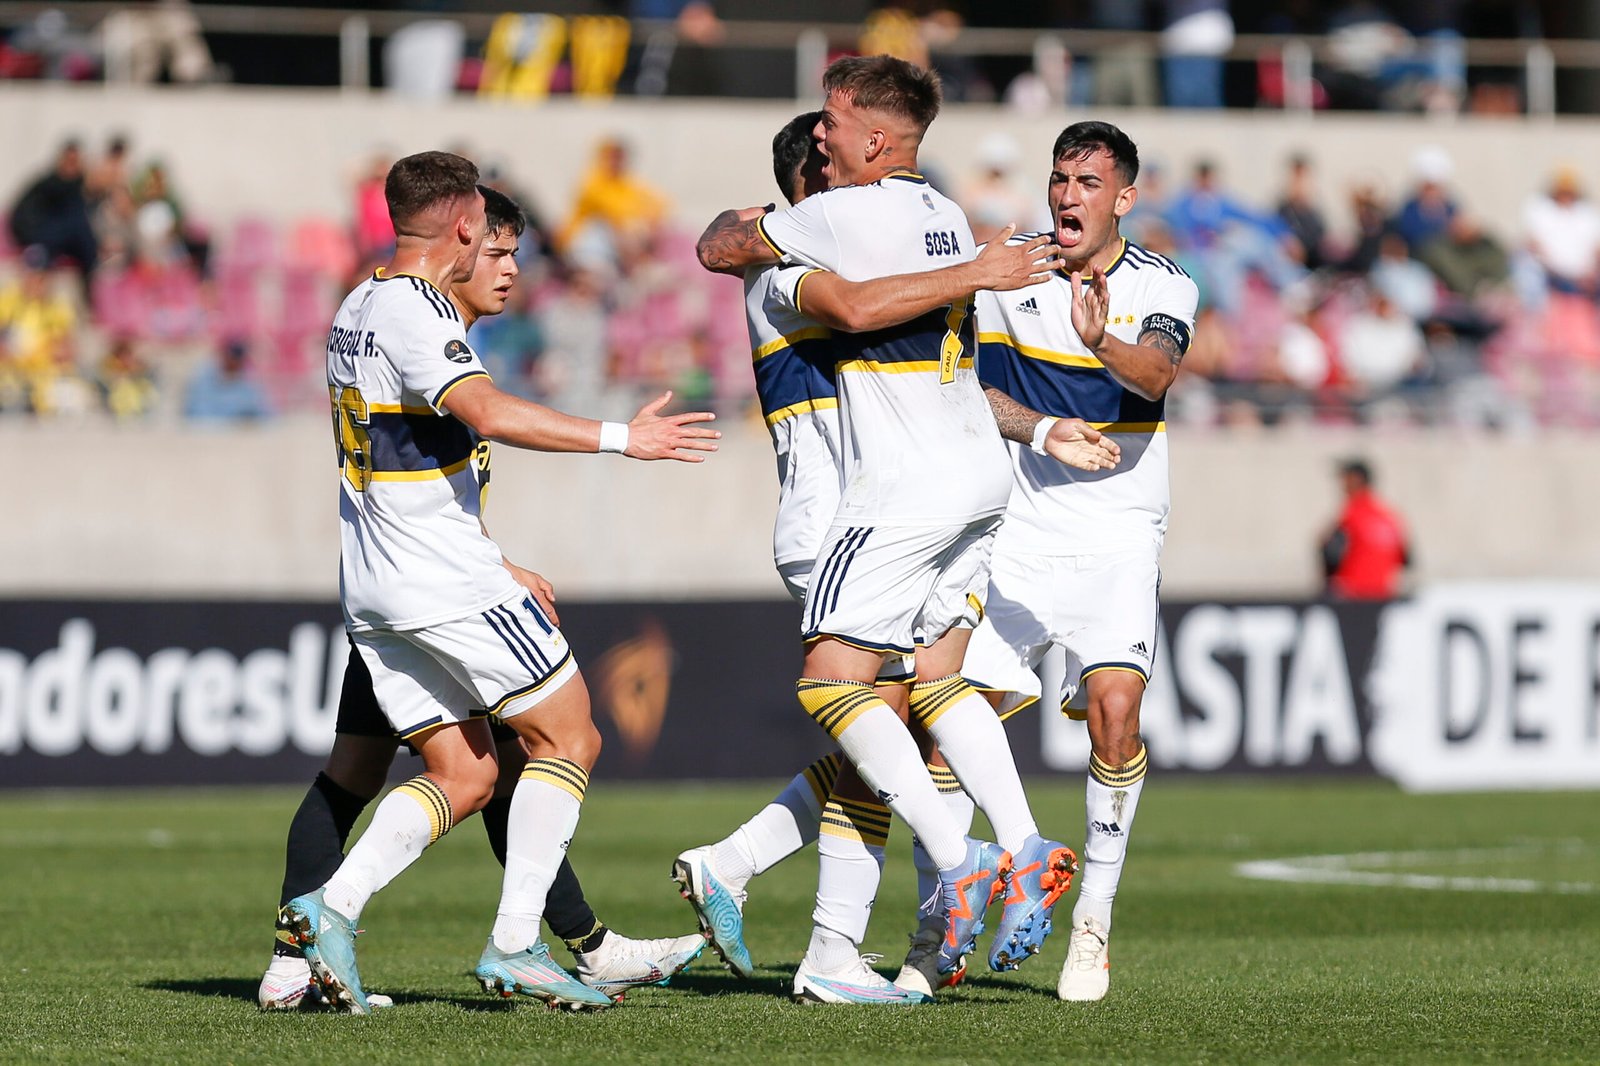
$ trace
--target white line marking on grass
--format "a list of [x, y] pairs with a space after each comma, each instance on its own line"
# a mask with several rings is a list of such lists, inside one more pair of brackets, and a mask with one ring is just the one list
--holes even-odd
[[1235, 865], [1235, 874], [1246, 879], [1286, 882], [1408, 888], [1433, 891], [1576, 894], [1600, 893], [1600, 884], [1591, 882], [1553, 881], [1516, 877], [1442, 875], [1405, 872], [1404, 867], [1450, 864], [1492, 869], [1513, 861], [1525, 862], [1549, 856], [1553, 851], [1570, 855], [1588, 851], [1580, 842], [1565, 842], [1542, 845], [1522, 845], [1488, 849], [1452, 849], [1370, 852], [1311, 856], [1246, 862]]

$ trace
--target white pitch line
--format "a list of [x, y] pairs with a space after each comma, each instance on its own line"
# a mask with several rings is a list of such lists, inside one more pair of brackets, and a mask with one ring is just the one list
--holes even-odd
[[1600, 893], [1600, 884], [1589, 882], [1543, 881], [1526, 878], [1451, 876], [1355, 869], [1359, 866], [1391, 867], [1441, 862], [1465, 863], [1485, 867], [1502, 864], [1509, 858], [1530, 858], [1553, 850], [1520, 846], [1493, 849], [1377, 852], [1306, 856], [1284, 859], [1250, 861], [1235, 865], [1235, 875], [1248, 879], [1295, 883], [1339, 884], [1372, 887], [1396, 887], [1435, 891], [1577, 894]]

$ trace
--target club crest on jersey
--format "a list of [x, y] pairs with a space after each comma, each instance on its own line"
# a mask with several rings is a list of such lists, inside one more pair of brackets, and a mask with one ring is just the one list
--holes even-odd
[[465, 342], [457, 339], [452, 339], [445, 344], [444, 353], [449, 360], [459, 363], [466, 363], [471, 361], [473, 354]]
[[924, 192], [921, 197], [922, 201], [930, 211], [935, 209], [935, 206], [928, 193]]

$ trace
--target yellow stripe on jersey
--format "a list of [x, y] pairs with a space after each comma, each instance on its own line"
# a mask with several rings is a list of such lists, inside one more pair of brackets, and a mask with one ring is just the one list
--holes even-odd
[[445, 467], [434, 469], [411, 471], [371, 471], [367, 476], [370, 481], [402, 482], [414, 482], [446, 478], [462, 471], [472, 464], [474, 457], [470, 457]]
[[829, 338], [832, 334], [828, 328], [814, 325], [757, 347], [752, 352], [753, 360], [758, 360], [788, 348], [802, 341]]
[[815, 274], [823, 272], [818, 269], [814, 269], [808, 271], [801, 276], [795, 287], [794, 298], [794, 303], [797, 310], [804, 314], [803, 304], [801, 302], [801, 292], [806, 281]]
[[368, 403], [368, 411], [375, 413], [393, 413], [424, 416], [443, 417], [430, 407], [398, 404], [390, 404]]
[[1103, 368], [1104, 364], [1092, 355], [1072, 353], [1062, 353], [1020, 343], [1012, 335], [1001, 332], [980, 332], [978, 336], [979, 343], [1001, 344], [1011, 348], [1026, 357], [1065, 366], [1096, 369]]
[[1088, 422], [1090, 426], [1103, 432], [1116, 433], [1165, 433], [1167, 428], [1164, 420], [1155, 422]]
[[[879, 361], [875, 360], [855, 359], [837, 363], [837, 372], [899, 373], [943, 373], [939, 360]], [[957, 365], [958, 369], [971, 369], [974, 364], [971, 354], [961, 357]]]
[[756, 220], [756, 226], [758, 234], [771, 250], [781, 259], [785, 255], [784, 251], [775, 244], [766, 232], [764, 225], [764, 216]]
[[784, 420], [797, 415], [822, 410], [837, 408], [838, 402], [836, 398], [820, 398], [812, 400], [807, 400], [778, 409], [765, 417], [765, 421], [768, 426], [773, 426]]
[[435, 282], [419, 274], [408, 272], [398, 272], [391, 274], [387, 273], [384, 267], [380, 267], [375, 270], [373, 275], [374, 279], [382, 281], [398, 279], [404, 277], [415, 278], [425, 282], [437, 292], [444, 293]]

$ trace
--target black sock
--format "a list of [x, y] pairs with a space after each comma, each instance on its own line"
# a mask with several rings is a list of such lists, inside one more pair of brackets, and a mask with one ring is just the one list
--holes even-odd
[[[553, 933], [575, 950], [589, 951], [597, 947], [604, 936], [605, 926], [599, 922], [586, 900], [580, 883], [569, 861], [564, 857], [547, 896], [544, 918]], [[580, 942], [581, 946], [573, 946], [574, 941]]]
[[494, 796], [487, 803], [480, 814], [490, 846], [497, 860], [502, 867], [506, 865], [507, 843], [507, 828], [512, 796]]
[[[343, 849], [353, 826], [371, 799], [359, 796], [341, 787], [324, 773], [319, 773], [292, 819], [287, 838], [284, 878], [279, 906], [298, 896], [316, 890], [330, 878], [343, 861]], [[281, 941], [275, 941], [275, 953], [299, 955], [301, 950]]]

